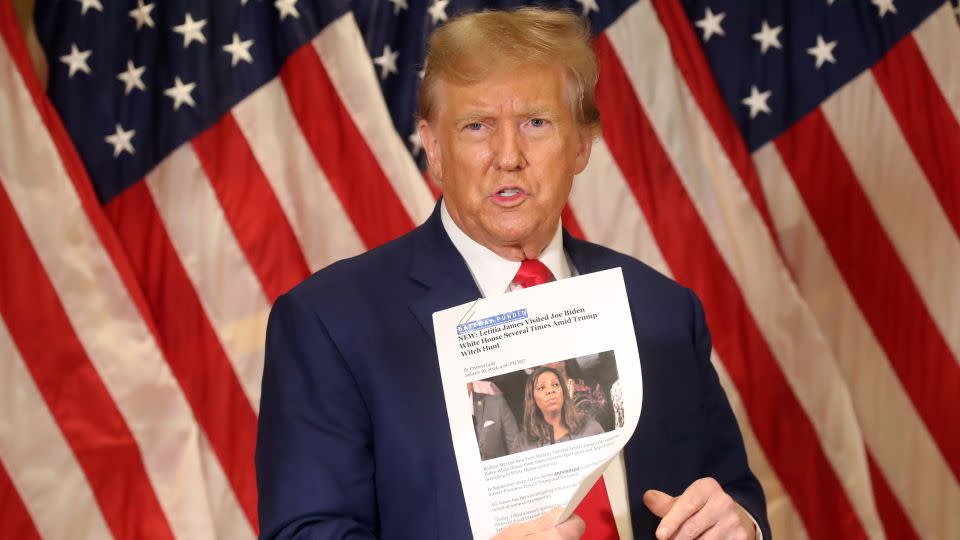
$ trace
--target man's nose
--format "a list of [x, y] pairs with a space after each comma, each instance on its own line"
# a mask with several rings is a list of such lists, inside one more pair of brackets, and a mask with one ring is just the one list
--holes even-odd
[[517, 125], [507, 124], [498, 129], [493, 141], [497, 167], [502, 170], [509, 171], [522, 169], [526, 166], [526, 162], [522, 146], [521, 134]]

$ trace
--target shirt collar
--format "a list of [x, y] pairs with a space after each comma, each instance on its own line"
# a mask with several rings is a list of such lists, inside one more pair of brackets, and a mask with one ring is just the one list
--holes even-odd
[[[505, 293], [520, 266], [520, 261], [513, 261], [503, 258], [471, 238], [459, 228], [450, 215], [445, 204], [445, 200], [441, 200], [441, 223], [454, 245], [465, 261], [483, 296], [490, 297]], [[548, 267], [557, 280], [571, 277], [571, 267], [563, 250], [562, 229], [559, 222], [554, 235], [538, 259]]]

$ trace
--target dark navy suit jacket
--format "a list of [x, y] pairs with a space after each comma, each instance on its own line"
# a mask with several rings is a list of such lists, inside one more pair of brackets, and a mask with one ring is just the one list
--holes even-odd
[[[446, 413], [433, 332], [432, 312], [475, 300], [480, 294], [466, 264], [449, 239], [436, 210], [425, 224], [408, 234], [374, 250], [323, 269], [277, 300], [271, 313], [268, 328], [256, 457], [261, 537], [285, 539], [360, 538], [454, 540], [471, 536]], [[693, 293], [632, 258], [564, 234], [564, 247], [580, 275], [621, 266], [626, 285], [641, 359], [644, 386], [642, 412], [636, 431], [624, 452], [633, 527], [637, 538], [652, 537], [658, 520], [641, 504], [646, 489], [658, 489], [677, 496], [697, 478], [711, 476], [759, 522], [766, 538], [770, 538], [763, 491], [747, 465], [740, 432], [709, 358], [711, 343], [701, 304]]]

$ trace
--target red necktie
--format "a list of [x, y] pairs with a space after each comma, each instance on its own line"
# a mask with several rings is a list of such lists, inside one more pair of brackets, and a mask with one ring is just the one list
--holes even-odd
[[586, 528], [581, 540], [607, 540], [619, 538], [607, 491], [605, 487], [604, 478], [601, 476], [581, 502], [575, 511], [586, 523]]
[[[587, 526], [581, 540], [607, 540], [619, 538], [603, 477], [601, 477], [583, 499], [575, 511], [585, 522]], [[511, 283], [511, 288], [526, 288], [556, 280], [549, 269], [541, 262], [535, 259], [524, 259], [516, 275]]]
[[540, 261], [536, 259], [524, 259], [521, 263], [520, 267], [511, 283], [511, 289], [516, 288], [526, 288], [556, 280], [549, 268]]

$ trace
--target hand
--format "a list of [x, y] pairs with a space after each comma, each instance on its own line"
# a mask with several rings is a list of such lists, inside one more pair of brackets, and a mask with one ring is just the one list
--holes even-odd
[[753, 540], [755, 536], [755, 527], [751, 518], [722, 488], [713, 478], [701, 478], [693, 483], [677, 498], [656, 490], [648, 490], [643, 497], [644, 504], [656, 515], [663, 519], [656, 532], [657, 540], [701, 538], [705, 540], [724, 539]]
[[518, 540], [522, 539], [535, 540], [579, 540], [585, 529], [585, 524], [581, 518], [574, 514], [563, 522], [555, 526], [553, 525], [561, 513], [563, 508], [557, 507], [543, 515], [531, 521], [509, 525], [490, 540]]

